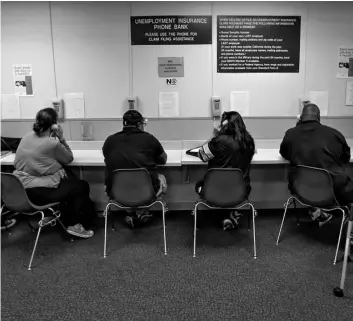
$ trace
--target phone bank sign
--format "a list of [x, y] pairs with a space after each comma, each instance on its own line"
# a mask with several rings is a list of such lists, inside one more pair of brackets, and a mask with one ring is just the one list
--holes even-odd
[[131, 45], [193, 45], [212, 44], [212, 16], [135, 16], [131, 18]]

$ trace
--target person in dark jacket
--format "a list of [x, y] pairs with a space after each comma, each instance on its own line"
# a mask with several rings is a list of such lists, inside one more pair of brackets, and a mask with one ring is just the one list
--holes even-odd
[[[345, 205], [353, 202], [353, 176], [352, 169], [349, 165], [351, 155], [349, 147], [343, 135], [337, 130], [328, 126], [320, 124], [320, 111], [317, 105], [310, 103], [304, 105], [301, 116], [297, 123], [296, 127], [290, 129], [286, 132], [280, 147], [280, 154], [291, 163], [291, 169], [289, 173], [289, 189], [292, 191], [293, 178], [295, 173], [295, 166], [302, 165], [320, 168], [327, 170], [331, 173], [335, 195], [340, 204]], [[320, 226], [331, 220], [332, 215], [316, 209], [310, 213], [313, 220], [317, 220]]]
[[[253, 139], [249, 132], [248, 132], [241, 116], [238, 112], [234, 111], [222, 113], [220, 125], [214, 130], [213, 137], [200, 148], [198, 154], [200, 158], [203, 162], [208, 162], [208, 169], [215, 168], [238, 168], [242, 170], [247, 189], [247, 196], [251, 193], [250, 176], [250, 168], [252, 159], [255, 152], [255, 144]], [[240, 215], [237, 211], [231, 211], [230, 216], [224, 219], [222, 222], [224, 230], [228, 230], [233, 229], [238, 226]], [[203, 180], [196, 183], [195, 188], [196, 192], [201, 195], [204, 182]]]
[[[146, 168], [151, 176], [152, 184], [157, 196], [166, 192], [167, 188], [166, 178], [162, 175], [158, 173], [157, 165], [164, 165], [167, 160], [167, 156], [160, 142], [152, 135], [144, 131], [147, 121], [137, 110], [129, 110], [123, 116], [123, 130], [108, 137], [105, 142], [102, 149], [106, 166], [106, 175], [105, 182], [107, 195], [110, 196], [112, 184], [112, 179], [114, 170], [121, 169]], [[153, 217], [148, 210], [140, 210], [135, 212], [129, 211], [125, 219], [126, 223], [133, 229], [136, 223], [145, 223]]]

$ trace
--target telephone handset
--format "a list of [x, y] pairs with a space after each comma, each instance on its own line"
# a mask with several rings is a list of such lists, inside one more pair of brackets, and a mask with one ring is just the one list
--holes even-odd
[[53, 124], [51, 127], [51, 132], [50, 137], [59, 138], [60, 138], [59, 135], [60, 137], [60, 132], [62, 132], [61, 126], [57, 124]]

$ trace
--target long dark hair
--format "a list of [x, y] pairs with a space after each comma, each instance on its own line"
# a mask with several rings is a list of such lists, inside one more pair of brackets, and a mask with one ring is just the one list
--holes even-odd
[[36, 120], [33, 126], [33, 131], [39, 136], [44, 132], [49, 129], [52, 125], [57, 123], [57, 112], [52, 108], [48, 107], [43, 109], [38, 112], [36, 116]]
[[218, 131], [217, 135], [223, 135], [232, 136], [234, 140], [238, 142], [241, 149], [245, 150], [246, 149], [252, 151], [253, 154], [255, 150], [255, 146], [253, 138], [250, 133], [246, 129], [245, 124], [241, 116], [238, 112], [234, 111], [226, 112], [222, 114], [220, 130]]

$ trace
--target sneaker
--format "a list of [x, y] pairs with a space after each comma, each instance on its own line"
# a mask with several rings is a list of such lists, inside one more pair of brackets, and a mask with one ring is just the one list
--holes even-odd
[[69, 226], [67, 229], [67, 232], [72, 235], [83, 238], [89, 238], [93, 236], [94, 234], [95, 233], [91, 230], [85, 230], [83, 226], [81, 224], [77, 224], [73, 226]]
[[232, 220], [234, 226], [237, 226], [235, 227], [239, 226], [239, 221], [242, 216], [243, 215], [236, 211], [231, 211], [230, 215], [230, 219]]
[[315, 220], [318, 221], [319, 227], [321, 227], [330, 221], [333, 217], [333, 215], [331, 214], [326, 213], [322, 211], [321, 210], [321, 215]]
[[128, 226], [132, 229], [135, 227], [134, 220], [135, 219], [131, 216], [128, 215], [124, 217], [126, 218], [124, 219]]
[[137, 211], [136, 214], [137, 218], [140, 222], [145, 224], [151, 221], [153, 217], [153, 215], [149, 213], [151, 212], [141, 211]]
[[321, 214], [322, 211], [318, 208], [314, 210], [311, 209], [309, 212], [309, 215], [312, 220], [315, 221], [316, 221]]
[[223, 230], [226, 231], [234, 229], [235, 227], [233, 223], [230, 219], [224, 219], [222, 222], [223, 226]]
[[4, 230], [10, 228], [15, 225], [17, 221], [15, 220], [17, 219], [9, 219], [2, 222], [1, 230]]

